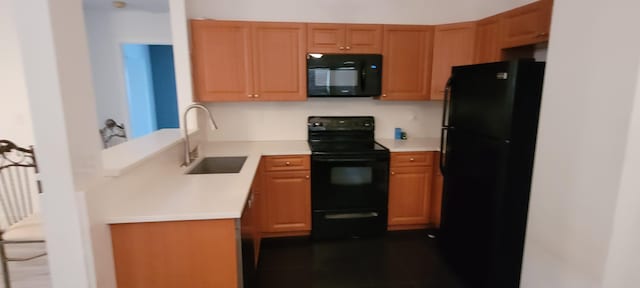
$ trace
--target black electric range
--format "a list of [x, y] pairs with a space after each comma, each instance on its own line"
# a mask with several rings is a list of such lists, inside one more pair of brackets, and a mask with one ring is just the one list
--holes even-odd
[[375, 122], [372, 116], [352, 117], [323, 117], [313, 116], [308, 118], [308, 140], [311, 151], [312, 237], [316, 239], [369, 236], [386, 232], [390, 150], [374, 141]]

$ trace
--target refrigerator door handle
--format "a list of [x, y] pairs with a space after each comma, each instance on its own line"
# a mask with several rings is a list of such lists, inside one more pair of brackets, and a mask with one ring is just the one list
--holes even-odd
[[442, 128], [441, 128], [440, 149], [439, 166], [442, 175], [445, 175], [446, 165], [446, 144], [445, 140], [448, 134], [448, 127], [444, 127]]
[[447, 81], [445, 88], [444, 95], [444, 108], [442, 119], [442, 126], [444, 127], [448, 127], [449, 125], [449, 113], [450, 105], [449, 107], [450, 101], [451, 87], [453, 76], [451, 76]]

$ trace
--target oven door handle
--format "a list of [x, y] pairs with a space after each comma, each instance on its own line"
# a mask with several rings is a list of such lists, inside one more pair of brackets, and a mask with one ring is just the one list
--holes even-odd
[[385, 159], [377, 158], [312, 158], [312, 162], [333, 162], [331, 163], [340, 162], [375, 162], [386, 161]]

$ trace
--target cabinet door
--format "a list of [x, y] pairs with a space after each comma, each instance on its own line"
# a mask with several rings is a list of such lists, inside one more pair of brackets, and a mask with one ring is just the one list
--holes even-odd
[[391, 174], [389, 184], [389, 196], [388, 225], [405, 225], [428, 224], [430, 220], [430, 205], [431, 189], [433, 172], [431, 167], [421, 166], [415, 167], [401, 167], [391, 168]]
[[307, 231], [311, 229], [311, 211], [309, 171], [288, 171], [286, 172], [267, 172], [264, 176], [264, 192], [263, 199], [266, 209], [265, 213], [266, 217], [263, 229], [264, 232], [282, 232]]
[[440, 227], [441, 211], [442, 203], [443, 187], [443, 183], [444, 179], [439, 166], [440, 153], [436, 153], [434, 159], [434, 175], [431, 202], [431, 221], [436, 227]]
[[526, 5], [512, 10], [502, 14], [501, 23], [502, 39], [501, 48], [508, 48], [533, 44], [544, 42], [548, 41], [552, 1], [547, 0], [543, 0]]
[[252, 83], [251, 39], [250, 23], [246, 22], [202, 20], [191, 20], [192, 57], [194, 89], [194, 100], [205, 102], [212, 101], [251, 101]]
[[309, 23], [307, 26], [307, 34], [308, 38], [307, 51], [310, 53], [340, 53], [344, 51], [346, 46], [345, 39], [345, 24], [315, 24]]
[[431, 100], [442, 100], [444, 97], [444, 92], [446, 84], [450, 76], [452, 66], [468, 65], [473, 63], [474, 51], [475, 23], [470, 22], [460, 23], [436, 26], [435, 30], [433, 54], [434, 54], [431, 88]]
[[273, 101], [281, 101], [306, 100], [306, 47], [305, 42], [306, 36], [305, 24], [293, 23], [252, 23], [254, 82], [254, 100]]
[[500, 34], [499, 31], [499, 17], [494, 16], [478, 21], [476, 27], [475, 50], [474, 63], [484, 63], [497, 62], [501, 60], [501, 49], [499, 45]]
[[352, 24], [348, 24], [346, 27], [346, 41], [345, 52], [348, 53], [375, 54], [382, 54], [382, 45], [383, 25]]
[[429, 100], [433, 39], [433, 27], [429, 26], [395, 25], [384, 25], [383, 72], [383, 89], [382, 100]]

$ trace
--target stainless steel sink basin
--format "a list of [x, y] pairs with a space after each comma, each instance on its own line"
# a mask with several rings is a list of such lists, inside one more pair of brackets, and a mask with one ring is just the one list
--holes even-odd
[[199, 162], [195, 167], [190, 170], [187, 174], [218, 174], [239, 173], [243, 166], [247, 158], [246, 156], [239, 156], [237, 157], [208, 157]]

